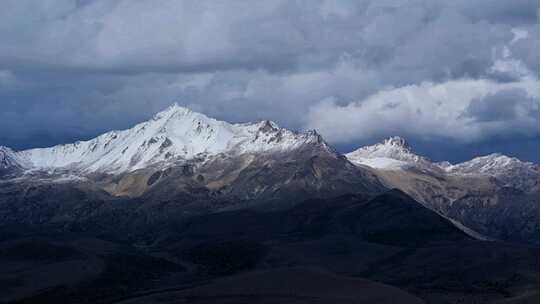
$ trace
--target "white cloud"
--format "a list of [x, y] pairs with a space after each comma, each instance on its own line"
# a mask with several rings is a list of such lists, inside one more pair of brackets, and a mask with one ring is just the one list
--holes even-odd
[[[421, 138], [440, 137], [468, 141], [480, 140], [490, 136], [513, 134], [540, 135], [540, 117], [531, 117], [527, 111], [537, 111], [540, 93], [540, 81], [532, 79], [509, 83], [500, 83], [488, 80], [461, 79], [437, 84], [429, 82], [381, 91], [363, 100], [340, 106], [331, 101], [324, 101], [312, 107], [309, 112], [306, 128], [319, 130], [330, 142], [350, 142], [356, 140], [362, 140], [394, 134]], [[471, 104], [486, 97], [502, 91], [513, 89], [523, 90], [528, 95], [534, 97], [536, 104], [516, 109], [517, 116], [511, 121], [481, 121], [468, 113]]]
[[513, 27], [512, 32], [514, 35], [513, 40], [512, 38], [511, 44], [513, 44], [519, 41], [519, 40], [526, 39], [529, 37], [529, 33], [527, 29], [519, 28], [514, 28]]
[[[424, 136], [448, 136], [467, 139], [482, 138], [500, 129], [494, 120], [474, 121], [474, 116], [459, 116], [473, 99], [492, 94], [505, 85], [484, 79], [495, 79], [517, 87], [519, 83], [533, 83], [540, 70], [540, 26], [536, 14], [539, 4], [529, 0], [454, 0], [367, 0], [357, 1], [339, 0], [287, 1], [165, 0], [161, 1], [99, 0], [88, 1], [68, 0], [4, 0], [0, 12], [0, 66], [8, 72], [0, 73], [0, 104], [5, 112], [17, 113], [18, 117], [0, 115], [0, 137], [10, 137], [27, 145], [25, 138], [40, 133], [73, 139], [74, 130], [88, 137], [112, 128], [125, 128], [176, 101], [217, 118], [236, 121], [271, 119], [288, 128], [316, 127], [336, 141], [407, 132]], [[516, 105], [524, 108], [517, 113], [532, 109], [527, 102]], [[14, 80], [25, 85], [12, 91]], [[514, 130], [515, 125], [507, 121], [500, 124]], [[518, 115], [522, 124], [528, 117]]]

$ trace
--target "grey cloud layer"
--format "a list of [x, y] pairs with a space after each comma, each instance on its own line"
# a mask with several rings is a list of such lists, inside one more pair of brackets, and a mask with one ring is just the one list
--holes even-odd
[[[538, 136], [538, 125], [533, 118], [538, 105], [536, 77], [540, 71], [540, 2], [525, 0], [438, 1], [433, 0], [299, 1], [177, 1], [40, 1], [8, 0], [2, 2], [0, 12], [0, 141], [21, 147], [58, 142], [79, 137], [88, 137], [112, 128], [123, 128], [176, 101], [222, 119], [244, 121], [270, 118], [292, 129], [317, 128], [332, 142], [349, 143], [391, 134], [404, 129], [412, 137], [443, 137], [471, 141], [487, 140], [500, 132], [522, 136]], [[500, 113], [492, 113], [491, 103], [500, 105]], [[51, 138], [38, 143], [29, 139], [36, 137]], [[450, 131], [425, 132], [425, 128], [431, 128]], [[460, 101], [454, 96], [467, 96], [467, 102]]]
[[[466, 1], [361, 1], [160, 1], [158, 6], [154, 1], [80, 1], [50, 1], [9, 0], [4, 2], [0, 20], [0, 31], [4, 45], [0, 53], [3, 63], [85, 68], [125, 71], [162, 69], [171, 71], [216, 70], [239, 68], [289, 69], [322, 67], [335, 62], [344, 54], [354, 57], [357, 63], [372, 67], [388, 65], [441, 77], [449, 73], [479, 73], [490, 61], [491, 47], [511, 39], [510, 26], [537, 24], [537, 6], [533, 1], [494, 1], [490, 0]], [[436, 71], [434, 63], [446, 62], [444, 68]], [[467, 58], [457, 58], [458, 51]]]
[[507, 89], [488, 95], [483, 98], [474, 100], [470, 103], [466, 113], [477, 121], [482, 122], [502, 122], [518, 120], [523, 116], [535, 121], [540, 118], [540, 101], [538, 96], [530, 96], [526, 90], [520, 89]]

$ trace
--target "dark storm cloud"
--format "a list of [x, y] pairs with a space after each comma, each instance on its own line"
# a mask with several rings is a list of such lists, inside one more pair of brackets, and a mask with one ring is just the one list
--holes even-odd
[[[537, 51], [540, 47], [539, 2], [527, 0], [505, 1], [488, 0], [466, 1], [405, 0], [323, 1], [162, 1], [134, 1], [8, 0], [1, 3], [0, 15], [0, 143], [24, 147], [50, 144], [91, 136], [112, 128], [125, 128], [176, 101], [218, 118], [236, 121], [245, 121], [269, 118], [291, 128], [317, 127], [333, 142], [344, 144], [363, 141], [368, 138], [389, 135], [402, 127], [399, 122], [411, 119], [411, 109], [429, 114], [430, 105], [414, 100], [405, 109], [401, 100], [384, 101], [385, 107], [371, 109], [390, 113], [391, 122], [367, 133], [357, 124], [332, 124], [333, 116], [341, 107], [361, 105], [381, 92], [396, 89], [406, 92], [408, 86], [419, 86], [415, 94], [421, 99], [426, 81], [439, 90], [456, 89], [452, 81], [490, 79], [485, 92], [473, 93], [474, 86], [456, 86], [471, 93], [456, 92], [476, 100], [496, 94], [505, 82], [532, 95], [540, 67], [540, 58]], [[455, 119], [452, 123], [469, 125], [450, 134], [427, 134], [467, 140], [491, 140], [494, 128]], [[468, 105], [460, 105], [451, 98], [452, 91], [431, 100], [447, 106], [434, 108], [461, 116]], [[409, 127], [408, 137], [423, 137], [422, 126], [437, 126], [427, 119]], [[487, 103], [500, 101], [487, 98], [473, 116], [496, 119]], [[320, 109], [331, 104], [335, 106], [323, 117], [319, 117]], [[527, 78], [527, 85], [517, 85]]]
[[531, 97], [524, 89], [509, 89], [488, 95], [483, 98], [472, 101], [467, 110], [467, 115], [481, 122], [493, 122], [510, 121], [518, 119], [520, 115], [525, 115], [534, 120], [540, 119], [540, 110], [538, 107], [540, 104], [538, 97]]
[[[537, 18], [532, 1], [455, 1], [387, 1], [268, 1], [255, 3], [248, 1], [163, 1], [158, 5], [151, 1], [88, 1], [84, 7], [73, 1], [6, 1], [0, 17], [0, 30], [4, 45], [0, 53], [3, 64], [9, 65], [14, 62], [18, 65], [28, 62], [32, 65], [45, 68], [63, 67], [128, 71], [147, 70], [180, 71], [210, 71], [239, 68], [290, 69], [327, 67], [346, 54], [359, 63], [371, 67], [390, 65], [395, 67], [430, 71], [440, 67], [441, 71], [432, 71], [432, 75], [449, 73], [448, 69], [458, 77], [472, 63], [489, 64], [491, 52], [490, 48], [511, 38], [509, 27], [529, 24]], [[432, 61], [443, 59], [437, 64], [419, 64], [422, 59]]]

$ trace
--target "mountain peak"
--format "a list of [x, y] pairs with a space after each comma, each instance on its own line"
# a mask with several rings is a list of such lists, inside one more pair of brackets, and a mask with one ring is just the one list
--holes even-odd
[[403, 138], [399, 136], [393, 136], [386, 138], [383, 142], [384, 145], [389, 145], [403, 148], [409, 150], [411, 150], [411, 147], [407, 141]]
[[278, 125], [274, 122], [269, 120], [264, 120], [258, 123], [259, 127], [259, 131], [266, 132], [274, 132], [279, 130], [280, 129]]
[[522, 190], [526, 192], [539, 190], [538, 180], [540, 179], [540, 166], [534, 163], [522, 161], [517, 158], [498, 153], [494, 153], [485, 156], [477, 157], [471, 160], [444, 168], [446, 172], [459, 175], [485, 175], [497, 178], [502, 185]]
[[354, 163], [382, 169], [393, 169], [405, 167], [414, 164], [420, 164], [428, 165], [432, 163], [429, 160], [414, 153], [408, 143], [404, 138], [397, 136], [392, 136], [375, 145], [362, 147], [345, 155], [349, 160]]
[[493, 153], [488, 155], [473, 158], [472, 160], [450, 166], [446, 170], [453, 173], [472, 174], [477, 174], [477, 173], [493, 175], [499, 175], [509, 170], [517, 171], [520, 170], [532, 170], [540, 172], [540, 168], [536, 165], [532, 163], [522, 161], [517, 158], [508, 156], [500, 153]]
[[[165, 118], [170, 118], [174, 116], [175, 116], [179, 117], [188, 115], [192, 113], [196, 113], [190, 109], [186, 107], [181, 106], [177, 103], [176, 102], [171, 105], [165, 109], [159, 112], [154, 115], [154, 120], [159, 120]], [[198, 114], [202, 115], [203, 114], [198, 113]]]
[[27, 160], [30, 168], [41, 169], [66, 169], [79, 171], [84, 173], [97, 172], [115, 173], [135, 170], [156, 165], [163, 165], [193, 159], [205, 159], [222, 153], [235, 154], [287, 151], [291, 151], [307, 145], [321, 145], [328, 151], [328, 146], [316, 132], [297, 133], [280, 127], [273, 122], [267, 120], [256, 123], [233, 124], [211, 118], [175, 103], [164, 110], [156, 114], [153, 119], [139, 124], [127, 130], [108, 132], [91, 140], [48, 148], [34, 149], [14, 153], [0, 152], [4, 155], [9, 155], [9, 159]]

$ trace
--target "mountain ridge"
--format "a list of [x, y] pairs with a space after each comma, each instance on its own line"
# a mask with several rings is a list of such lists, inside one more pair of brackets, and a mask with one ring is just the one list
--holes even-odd
[[393, 136], [387, 138], [380, 142], [375, 144], [361, 147], [351, 152], [344, 154], [350, 161], [358, 165], [363, 165], [377, 169], [390, 170], [411, 167], [418, 167], [424, 169], [434, 169], [441, 170], [450, 174], [488, 175], [495, 176], [501, 175], [514, 168], [528, 169], [536, 171], [540, 173], [540, 165], [496, 152], [487, 155], [477, 156], [469, 160], [453, 164], [447, 161], [435, 162], [424, 156], [415, 153], [412, 147], [404, 138], [397, 136]]
[[51, 170], [72, 170], [84, 173], [100, 172], [109, 173], [118, 173], [136, 170], [172, 160], [188, 160], [216, 155], [221, 153], [238, 154], [254, 152], [267, 152], [293, 150], [305, 144], [318, 144], [330, 151], [332, 149], [315, 130], [299, 133], [280, 128], [276, 123], [267, 120], [255, 123], [232, 124], [214, 119], [200, 113], [194, 112], [175, 103], [163, 111], [158, 113], [150, 120], [138, 124], [131, 128], [119, 131], [115, 130], [105, 133], [87, 141], [79, 141], [71, 144], [59, 145], [47, 148], [37, 148], [11, 153], [11, 166], [17, 166], [30, 170], [34, 169]]
[[116, 199], [120, 198], [144, 200], [149, 208], [161, 203], [176, 202], [175, 210], [201, 212], [240, 208], [251, 206], [265, 208], [284, 208], [301, 200], [314, 197], [329, 197], [349, 193], [362, 194], [369, 196], [378, 194], [386, 190], [374, 174], [353, 164], [327, 144], [319, 133], [313, 130], [300, 133], [281, 128], [276, 123], [266, 120], [260, 122], [233, 124], [211, 118], [178, 105], [174, 104], [149, 120], [126, 130], [108, 132], [88, 141], [45, 148], [15, 152], [5, 149], [10, 168], [1, 168], [0, 172], [5, 177], [0, 182], [12, 191], [9, 184], [17, 184], [14, 188], [26, 195], [25, 189], [44, 184], [48, 187], [73, 187], [87, 191], [91, 197], [99, 196], [102, 191]]
[[[296, 132], [281, 128], [274, 122], [267, 120], [248, 123], [231, 123], [217, 120], [174, 103], [164, 110], [154, 115], [152, 119], [145, 121], [125, 130], [112, 130], [89, 140], [43, 148], [36, 148], [19, 151], [15, 151], [7, 147], [0, 147], [0, 170], [20, 173], [24, 171], [45, 171], [51, 173], [58, 171], [72, 171], [80, 174], [101, 173], [116, 174], [133, 171], [147, 167], [165, 165], [179, 161], [195, 160], [204, 161], [221, 153], [237, 155], [247, 153], [276, 152], [296, 149], [303, 145], [316, 144], [333, 153], [338, 154], [317, 131]], [[498, 153], [476, 157], [470, 160], [454, 164], [447, 162], [433, 162], [428, 158], [417, 154], [403, 137], [391, 136], [374, 145], [364, 146], [343, 155], [352, 163], [382, 170], [391, 170], [414, 167], [418, 169], [456, 174], [467, 174], [502, 175], [497, 172], [498, 167], [505, 171], [531, 171], [540, 172], [540, 166]]]
[[370, 168], [387, 188], [396, 188], [405, 192], [427, 207], [448, 218], [489, 238], [530, 242], [540, 242], [540, 200], [540, 165], [524, 161], [498, 153], [477, 157], [467, 161], [455, 164], [444, 162], [435, 163], [424, 157], [415, 154], [409, 145], [396, 145], [405, 141], [391, 138], [373, 146], [363, 147], [350, 154], [346, 154], [349, 160], [358, 166]]
[[[149, 202], [148, 208], [154, 208], [153, 204], [175, 201], [182, 205], [182, 210], [208, 211], [227, 210], [246, 207], [277, 208], [287, 207], [292, 202], [315, 197], [329, 197], [352, 193], [372, 196], [393, 188], [400, 189], [428, 208], [485, 236], [495, 238], [540, 239], [535, 227], [540, 223], [540, 217], [528, 216], [529, 225], [521, 229], [518, 224], [523, 218], [522, 214], [539, 209], [540, 177], [540, 166], [500, 154], [491, 154], [460, 163], [436, 162], [417, 154], [403, 137], [393, 136], [375, 145], [362, 147], [344, 155], [337, 152], [315, 131], [300, 133], [281, 128], [276, 123], [266, 120], [254, 123], [229, 124], [174, 104], [149, 120], [126, 130], [108, 132], [88, 141], [40, 149], [34, 149], [17, 152], [5, 147], [0, 148], [0, 181], [4, 183], [20, 183], [20, 191], [39, 183], [52, 184], [69, 184], [89, 191], [90, 196], [100, 196], [101, 190], [115, 198], [143, 199]], [[487, 225], [488, 220], [496, 219], [497, 225]]]

